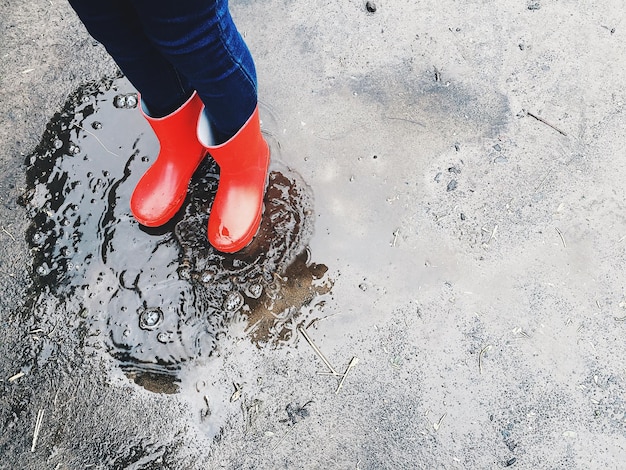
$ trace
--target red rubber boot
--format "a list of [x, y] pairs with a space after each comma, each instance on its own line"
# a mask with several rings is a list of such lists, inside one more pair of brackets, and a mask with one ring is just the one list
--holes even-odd
[[235, 136], [221, 145], [213, 146], [206, 140], [208, 122], [201, 118], [198, 129], [198, 136], [220, 168], [218, 188], [209, 218], [208, 227], [208, 238], [211, 245], [221, 252], [232, 253], [237, 252], [249, 244], [257, 232], [260, 225], [264, 194], [270, 157], [268, 145], [261, 134], [258, 105], [252, 115]]
[[152, 118], [141, 110], [159, 140], [160, 150], [156, 160], [139, 181], [131, 197], [130, 206], [134, 217], [145, 226], [156, 227], [164, 224], [172, 218], [183, 204], [191, 177], [206, 154], [204, 147], [198, 140], [196, 132], [198, 121], [203, 105], [196, 92], [179, 108], [171, 114], [161, 118]]

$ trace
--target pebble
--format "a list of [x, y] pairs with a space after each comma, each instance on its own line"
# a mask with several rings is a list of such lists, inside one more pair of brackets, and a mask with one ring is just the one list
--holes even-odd
[[456, 180], [454, 179], [450, 181], [447, 186], [447, 191], [449, 192], [453, 191], [457, 188], [458, 184]]
[[369, 13], [373, 13], [376, 12], [377, 8], [375, 3], [369, 0], [366, 3], [366, 9]]

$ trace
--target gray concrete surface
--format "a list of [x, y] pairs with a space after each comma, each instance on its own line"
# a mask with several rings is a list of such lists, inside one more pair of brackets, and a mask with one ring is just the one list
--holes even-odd
[[[343, 372], [353, 356], [359, 359], [336, 394], [337, 379], [317, 373], [325, 367], [301, 335], [280, 347], [257, 347], [246, 337], [243, 324], [233, 324], [215, 357], [186, 366], [179, 394], [154, 394], [133, 383], [103, 354], [85, 347], [78, 332], [89, 327], [63, 305], [51, 306], [49, 318], [38, 318], [29, 276], [32, 261], [25, 235], [29, 222], [26, 210], [16, 202], [25, 189], [24, 158], [34, 150], [47, 123], [71, 92], [86, 82], [115, 74], [115, 66], [85, 32], [65, 2], [2, 2], [0, 9], [0, 189], [1, 239], [0, 467], [13, 469], [308, 468], [477, 468], [623, 468], [626, 460], [625, 279], [625, 126], [624, 7], [619, 1], [490, 2], [466, 0], [378, 1], [376, 13], [367, 13], [363, 1], [328, 2], [232, 1], [232, 10], [257, 62], [264, 123], [280, 144], [280, 162], [300, 173], [315, 195], [315, 233], [310, 243], [311, 261], [328, 266], [333, 287], [304, 317], [319, 320], [306, 330], [333, 366]], [[44, 352], [34, 330], [52, 331], [50, 321], [61, 324]], [[210, 394], [213, 420], [200, 421], [206, 393]], [[44, 414], [36, 448], [30, 452], [38, 411]], [[237, 400], [232, 400], [234, 382], [243, 386]]]

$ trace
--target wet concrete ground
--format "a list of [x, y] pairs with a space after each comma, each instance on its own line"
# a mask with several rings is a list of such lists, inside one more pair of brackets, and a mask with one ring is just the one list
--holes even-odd
[[[0, 467], [5, 468], [620, 468], [626, 456], [624, 244], [624, 66], [621, 4], [617, 2], [529, 2], [491, 6], [477, 1], [427, 2], [376, 3], [376, 12], [368, 12], [364, 3], [232, 2], [233, 13], [256, 58], [260, 79], [263, 127], [272, 146], [274, 174], [265, 204], [276, 217], [249, 252], [228, 259], [209, 250], [201, 238], [217, 172], [209, 160], [194, 180], [186, 206], [172, 226], [147, 234], [130, 217], [125, 200], [157, 145], [132, 106], [132, 89], [120, 78], [101, 48], [94, 46], [64, 3], [3, 4], [0, 73], [2, 174], [1, 323]], [[131, 97], [130, 109], [115, 107], [118, 96]]]

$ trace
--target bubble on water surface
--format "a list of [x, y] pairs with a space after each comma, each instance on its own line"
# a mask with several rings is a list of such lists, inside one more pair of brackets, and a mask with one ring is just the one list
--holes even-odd
[[163, 312], [158, 308], [150, 308], [143, 310], [140, 314], [139, 321], [139, 325], [141, 329], [148, 330], [152, 330], [159, 326], [163, 319]]
[[174, 339], [174, 334], [175, 333], [167, 331], [169, 332], [160, 332], [157, 336], [157, 340], [161, 343], [166, 344], [173, 341]]
[[229, 313], [233, 313], [239, 310], [244, 304], [244, 298], [242, 294], [238, 292], [231, 292], [227, 294], [227, 295], [223, 305], [225, 311]]
[[263, 286], [260, 284], [251, 283], [246, 286], [245, 294], [250, 298], [254, 299], [258, 299], [261, 295], [263, 292]]
[[75, 155], [79, 154], [81, 150], [79, 146], [74, 144], [70, 144], [68, 150], [71, 155]]
[[126, 95], [116, 95], [113, 102], [115, 107], [118, 108], [125, 108], [126, 106]]
[[36, 270], [37, 274], [43, 277], [48, 275], [50, 273], [50, 269], [45, 265], [39, 265]]
[[138, 96], [134, 93], [129, 93], [127, 94], [119, 94], [114, 97], [113, 102], [114, 106], [117, 108], [131, 109], [136, 107], [138, 103]]
[[133, 94], [130, 94], [126, 96], [126, 107], [129, 108], [134, 108], [137, 106], [138, 102], [137, 96]]

